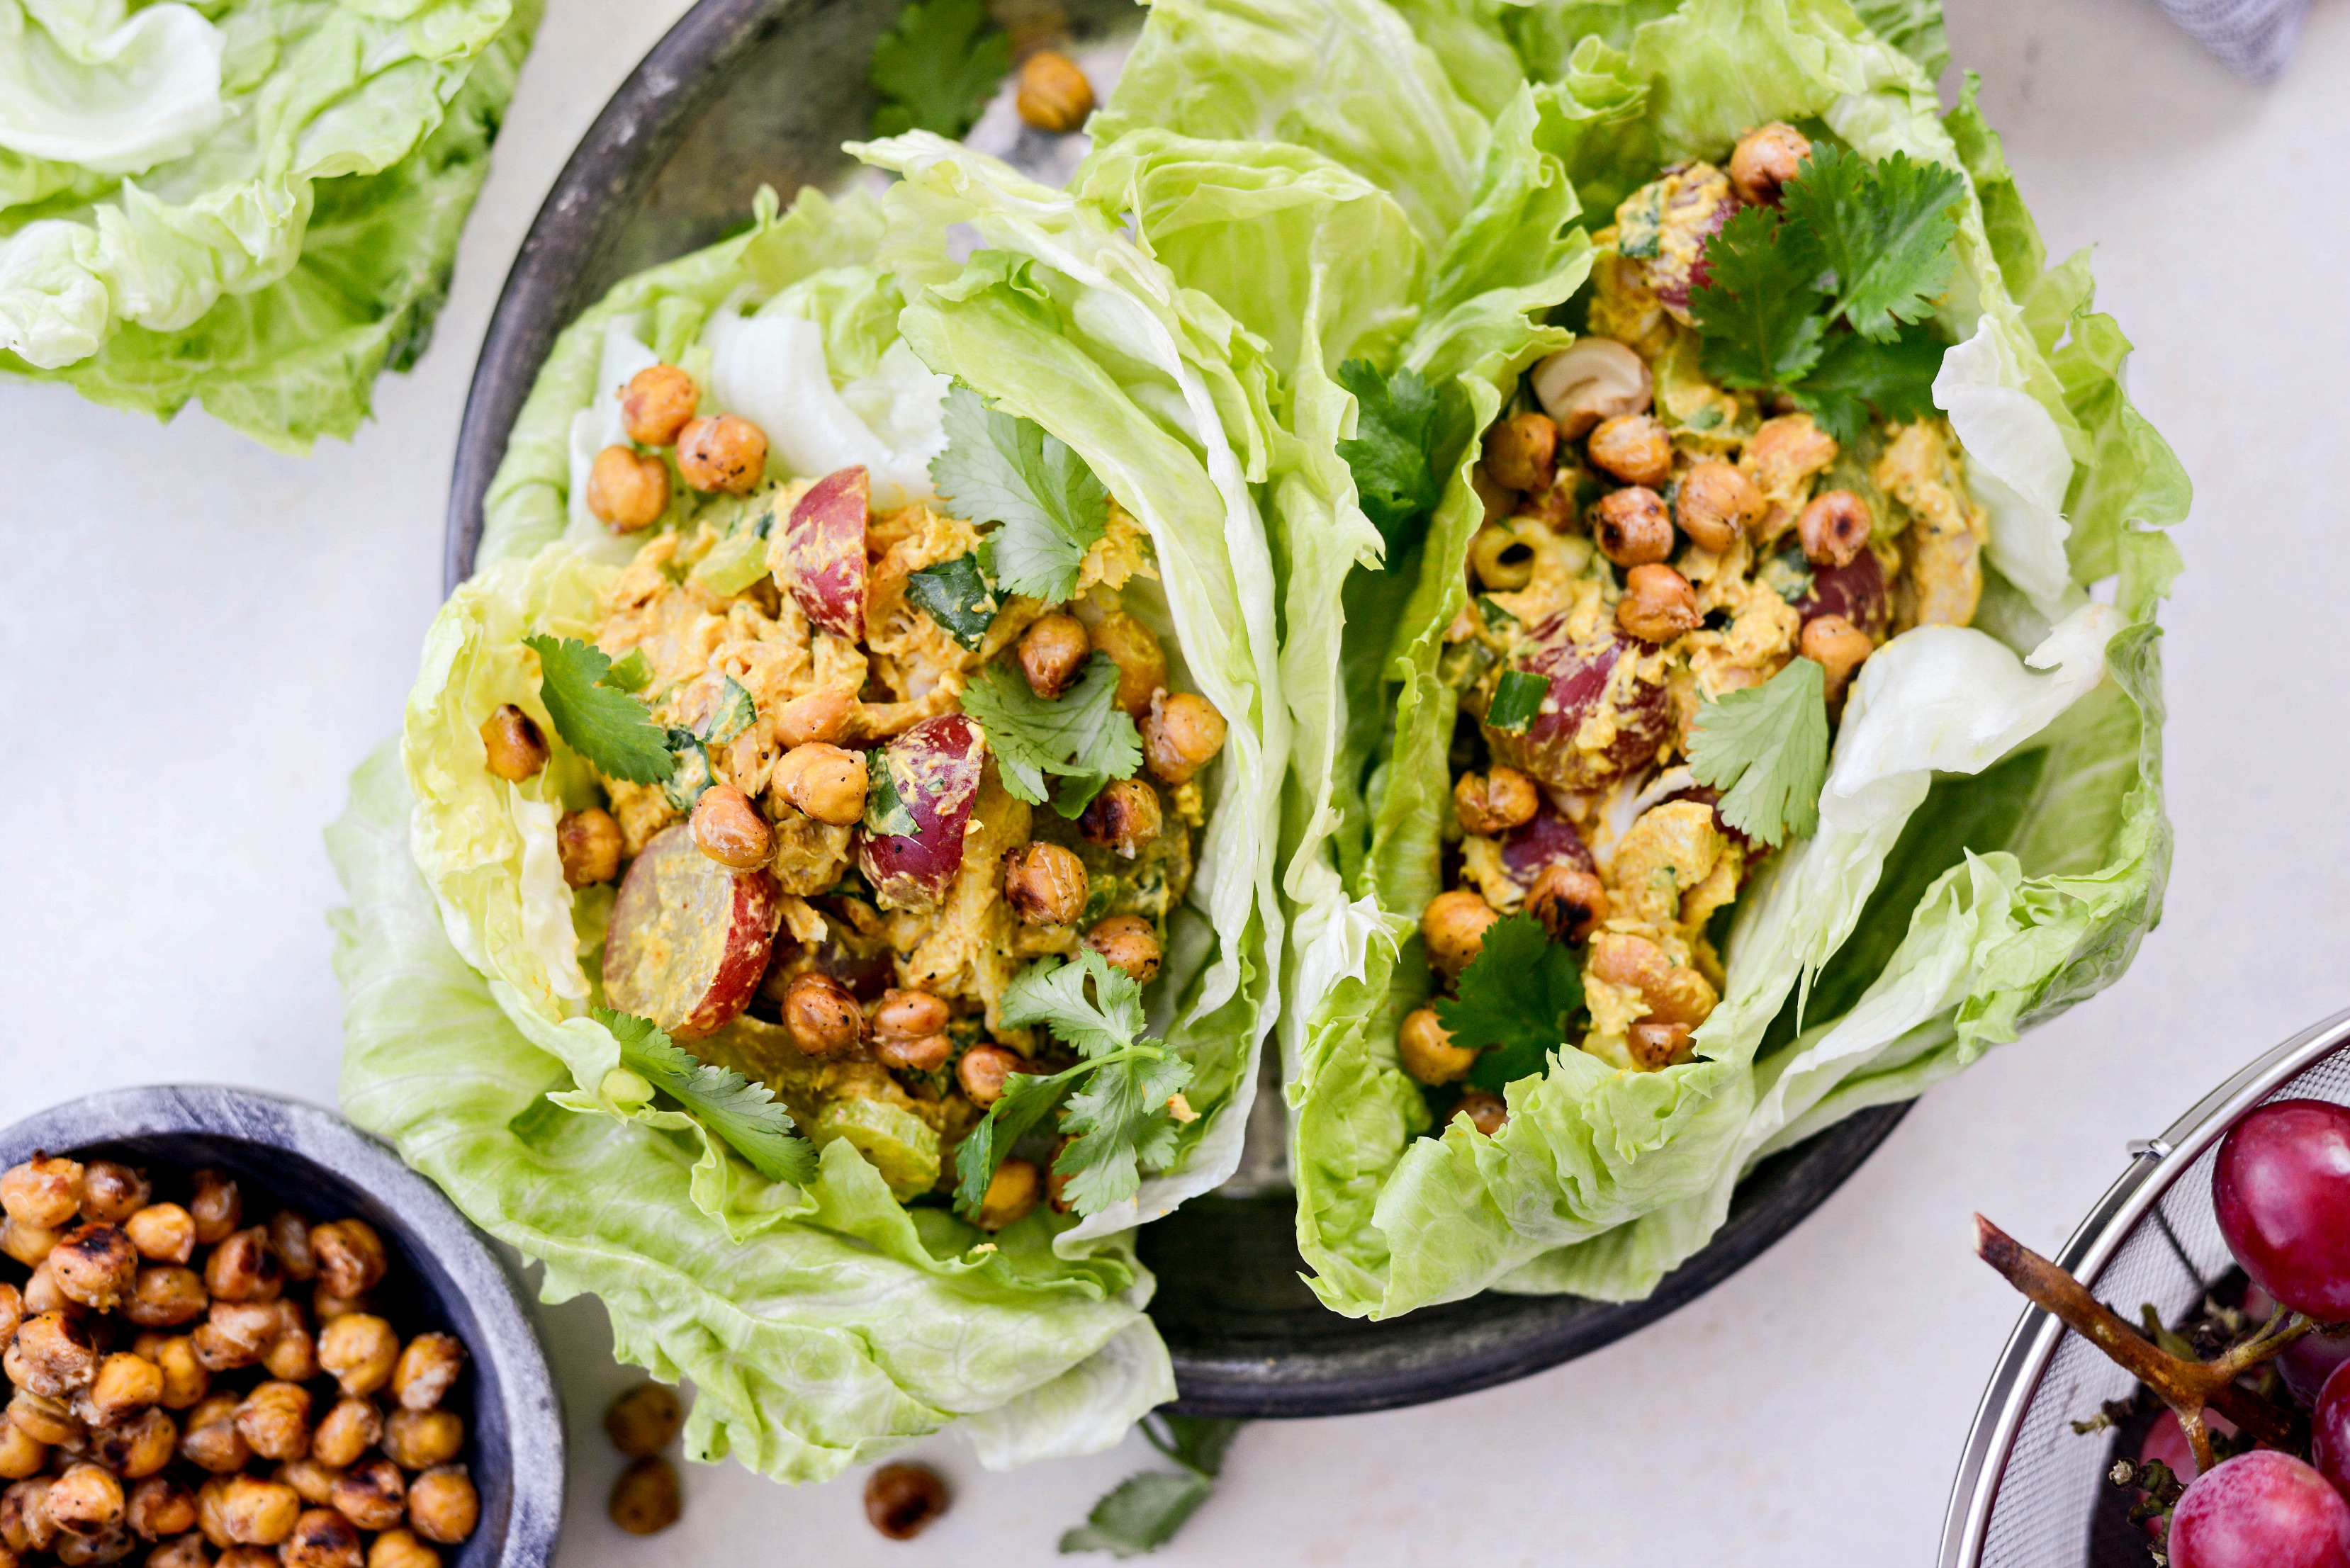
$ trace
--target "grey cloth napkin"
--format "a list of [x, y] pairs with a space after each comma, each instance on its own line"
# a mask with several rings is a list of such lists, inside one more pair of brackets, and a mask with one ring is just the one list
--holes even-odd
[[2179, 25], [2236, 70], [2257, 83], [2272, 80], [2282, 71], [2297, 44], [2308, 0], [2158, 0], [2163, 9]]

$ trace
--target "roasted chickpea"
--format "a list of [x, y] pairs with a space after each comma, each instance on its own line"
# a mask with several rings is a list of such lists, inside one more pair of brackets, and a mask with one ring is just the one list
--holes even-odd
[[56, 1230], [35, 1226], [11, 1217], [0, 1221], [0, 1252], [28, 1268], [38, 1267], [54, 1248], [61, 1233]]
[[163, 1340], [151, 1357], [162, 1375], [163, 1389], [158, 1402], [167, 1409], [187, 1409], [203, 1398], [208, 1387], [210, 1375], [196, 1356], [192, 1340], [186, 1336], [173, 1336]]
[[1653, 487], [1663, 483], [1670, 473], [1673, 450], [1669, 432], [1655, 416], [1640, 412], [1606, 420], [1594, 428], [1586, 442], [1586, 452], [1593, 464], [1626, 483]]
[[1018, 73], [1015, 109], [1021, 119], [1030, 126], [1053, 135], [1067, 134], [1079, 129], [1096, 106], [1092, 87], [1082, 70], [1064, 54], [1051, 49], [1039, 49], [1024, 60]]
[[157, 1546], [145, 1559], [144, 1568], [213, 1568], [202, 1535], [191, 1532], [181, 1535]]
[[965, 1052], [957, 1065], [957, 1080], [972, 1104], [984, 1108], [1001, 1097], [1007, 1076], [1028, 1071], [1027, 1062], [1017, 1054], [1000, 1046], [982, 1044]]
[[178, 1326], [203, 1314], [209, 1303], [201, 1276], [185, 1266], [158, 1263], [137, 1269], [130, 1299], [122, 1310], [132, 1324], [145, 1329]]
[[97, 1372], [99, 1359], [92, 1330], [87, 1323], [60, 1310], [41, 1313], [22, 1323], [8, 1348], [10, 1362], [6, 1374], [21, 1389], [49, 1398], [63, 1398], [88, 1386]]
[[423, 1539], [443, 1544], [457, 1544], [472, 1533], [478, 1518], [478, 1498], [464, 1466], [445, 1464], [424, 1471], [408, 1489], [408, 1509], [411, 1526]]
[[466, 1354], [458, 1339], [445, 1333], [430, 1332], [416, 1335], [404, 1347], [395, 1366], [390, 1386], [394, 1398], [402, 1407], [426, 1410], [438, 1405], [462, 1372]]
[[196, 1493], [198, 1529], [214, 1548], [226, 1548], [232, 1544], [222, 1511], [222, 1506], [232, 1475], [224, 1473], [209, 1476], [198, 1487]]
[[1042, 616], [1029, 627], [1018, 644], [1018, 658], [1029, 685], [1037, 696], [1049, 700], [1060, 696], [1076, 681], [1090, 657], [1090, 642], [1085, 627], [1074, 617], [1061, 611]]
[[135, 1354], [119, 1352], [106, 1355], [99, 1365], [89, 1389], [89, 1400], [101, 1418], [109, 1422], [153, 1405], [161, 1399], [163, 1390], [163, 1376], [161, 1368]]
[[406, 1502], [407, 1486], [400, 1470], [392, 1460], [379, 1455], [352, 1464], [331, 1484], [330, 1505], [360, 1528], [373, 1532], [400, 1524]]
[[1063, 846], [1032, 840], [1006, 857], [1003, 894], [1014, 911], [1027, 924], [1045, 926], [1068, 925], [1081, 917], [1087, 902], [1090, 881], [1080, 857]]
[[567, 884], [575, 888], [608, 882], [617, 875], [623, 845], [622, 834], [615, 819], [602, 808], [592, 807], [564, 813], [557, 824], [556, 840], [558, 856]]
[[389, 1381], [400, 1346], [390, 1324], [381, 1317], [367, 1314], [350, 1314], [328, 1323], [319, 1334], [318, 1357], [322, 1369], [336, 1378], [345, 1397], [363, 1397], [382, 1388]]
[[855, 826], [864, 815], [869, 782], [868, 760], [862, 753], [814, 741], [793, 748], [778, 760], [772, 774], [772, 786], [802, 813], [831, 826]]
[[50, 1518], [61, 1531], [86, 1537], [99, 1534], [121, 1521], [124, 1511], [124, 1498], [118, 1479], [99, 1465], [85, 1462], [73, 1464], [60, 1475], [47, 1493], [46, 1507]]
[[118, 1523], [92, 1535], [60, 1534], [55, 1549], [61, 1568], [105, 1568], [128, 1555], [135, 1543], [127, 1530]]
[[223, 1476], [241, 1471], [253, 1456], [236, 1424], [235, 1416], [241, 1399], [231, 1392], [208, 1395], [188, 1414], [179, 1443], [181, 1456], [203, 1469]]
[[1482, 525], [1491, 525], [1505, 521], [1516, 512], [1522, 499], [1518, 492], [1503, 485], [1490, 473], [1482, 462], [1471, 471], [1471, 486], [1482, 507]]
[[[551, 754], [537, 724], [517, 706], [510, 703], [500, 706], [480, 727], [488, 769], [495, 777], [519, 784], [537, 774], [546, 764]], [[203, 1235], [204, 1227], [199, 1216], [199, 1241], [209, 1243], [221, 1238]]]
[[626, 1468], [614, 1485], [608, 1506], [610, 1519], [623, 1531], [635, 1535], [650, 1535], [673, 1525], [681, 1514], [681, 1491], [678, 1474], [667, 1459], [655, 1454], [638, 1458]]
[[212, 1303], [205, 1322], [192, 1331], [191, 1339], [199, 1362], [214, 1373], [256, 1365], [282, 1327], [282, 1318], [274, 1303]]
[[1604, 885], [1593, 872], [1571, 864], [1556, 861], [1542, 868], [1527, 895], [1526, 909], [1555, 939], [1574, 942], [1585, 941], [1607, 916], [1609, 902]]
[[1630, 567], [1667, 559], [1673, 551], [1675, 532], [1662, 497], [1644, 485], [1631, 485], [1602, 495], [1590, 513], [1591, 532], [1602, 554], [1619, 566]]
[[222, 1552], [213, 1568], [281, 1568], [278, 1553], [266, 1547], [250, 1544], [232, 1544]]
[[1447, 975], [1457, 975], [1480, 953], [1485, 930], [1502, 917], [1477, 893], [1464, 889], [1455, 889], [1439, 894], [1424, 909], [1420, 929], [1431, 965]]
[[11, 1338], [27, 1314], [26, 1308], [21, 1293], [14, 1284], [0, 1282], [0, 1345], [4, 1345]]
[[746, 493], [762, 480], [768, 449], [767, 436], [755, 425], [737, 416], [723, 413], [713, 418], [697, 418], [685, 424], [677, 436], [676, 453], [679, 468], [687, 483], [697, 491]]
[[9, 1423], [28, 1437], [45, 1445], [78, 1450], [87, 1445], [87, 1425], [60, 1400], [37, 1395], [20, 1386], [11, 1397], [5, 1410]]
[[1660, 1023], [1643, 1020], [1633, 1023], [1627, 1032], [1627, 1049], [1637, 1064], [1644, 1070], [1655, 1070], [1686, 1058], [1691, 1048], [1692, 1032], [1689, 1024], [1682, 1023]]
[[953, 1043], [946, 1034], [939, 1033], [908, 1039], [900, 1038], [876, 1039], [872, 1054], [883, 1065], [894, 1069], [931, 1073], [943, 1066], [951, 1054]]
[[874, 1529], [889, 1540], [913, 1539], [945, 1512], [951, 1501], [943, 1481], [928, 1467], [911, 1463], [896, 1463], [881, 1467], [868, 1478], [863, 1493], [867, 1517]]
[[311, 1438], [311, 1397], [307, 1389], [296, 1384], [270, 1380], [257, 1385], [238, 1406], [234, 1417], [238, 1433], [255, 1456], [268, 1460], [291, 1460], [308, 1454]]
[[[218, 1169], [206, 1168], [196, 1170], [191, 1177], [192, 1195], [187, 1206], [195, 1227], [196, 1241], [203, 1246], [216, 1243], [242, 1225], [242, 1196], [237, 1182]], [[534, 738], [538, 733], [534, 723], [529, 732]]]
[[311, 1301], [312, 1313], [321, 1326], [341, 1316], [369, 1311], [371, 1304], [366, 1293], [350, 1295], [339, 1295], [321, 1286], [314, 1291]]
[[84, 1168], [78, 1160], [37, 1154], [31, 1159], [10, 1168], [0, 1178], [0, 1208], [12, 1221], [43, 1230], [57, 1231], [68, 1228], [81, 1207]]
[[282, 1299], [276, 1303], [280, 1309], [280, 1326], [267, 1343], [261, 1362], [273, 1377], [288, 1382], [306, 1382], [318, 1376], [315, 1337], [309, 1333], [299, 1303]]
[[87, 1456], [125, 1478], [134, 1480], [158, 1472], [170, 1463], [176, 1450], [179, 1433], [175, 1422], [159, 1407], [151, 1407], [118, 1423], [90, 1428]]
[[1077, 820], [1080, 832], [1088, 843], [1110, 849], [1122, 857], [1132, 859], [1158, 837], [1162, 825], [1161, 806], [1156, 790], [1144, 780], [1129, 778], [1110, 783], [1087, 805]]
[[1849, 564], [1866, 546], [1872, 528], [1872, 518], [1866, 503], [1851, 490], [1833, 490], [1816, 497], [1807, 504], [1798, 517], [1797, 535], [1806, 559], [1815, 566], [1840, 566]]
[[45, 1468], [48, 1454], [48, 1446], [34, 1438], [5, 1415], [0, 1417], [0, 1477], [13, 1481], [38, 1474]]
[[0, 1492], [0, 1539], [17, 1553], [47, 1550], [57, 1539], [57, 1528], [47, 1511], [46, 1501], [53, 1483], [49, 1478], [38, 1477], [14, 1483]]
[[855, 692], [830, 687], [806, 694], [784, 703], [775, 711], [774, 727], [776, 742], [787, 751], [812, 742], [836, 742], [847, 733], [848, 718], [857, 701]]
[[1662, 949], [1648, 939], [1626, 933], [1602, 931], [1593, 938], [1587, 966], [1590, 974], [1607, 982], [1638, 990], [1648, 1004], [1648, 1022], [1700, 1025], [1717, 1004], [1718, 997], [1710, 982], [1694, 968], [1673, 963]]
[[1653, 373], [1638, 353], [1622, 342], [1598, 336], [1586, 336], [1539, 363], [1529, 379], [1536, 396], [1567, 441], [1581, 438], [1602, 421], [1642, 412], [1650, 407], [1653, 392]]
[[1119, 610], [1107, 615], [1089, 630], [1092, 648], [1107, 655], [1118, 668], [1119, 678], [1113, 705], [1139, 721], [1148, 711], [1152, 695], [1168, 684], [1168, 660], [1155, 633], [1141, 621]]
[[278, 1259], [285, 1276], [288, 1280], [307, 1282], [316, 1277], [317, 1268], [309, 1243], [310, 1221], [295, 1210], [281, 1209], [272, 1215], [267, 1226], [270, 1247]]
[[138, 1535], [151, 1542], [183, 1534], [196, 1528], [197, 1515], [194, 1495], [181, 1482], [163, 1476], [151, 1476], [139, 1481], [128, 1497], [125, 1513], [126, 1523]]
[[744, 793], [733, 785], [721, 784], [703, 791], [691, 815], [691, 836], [705, 856], [735, 871], [750, 871], [764, 866], [773, 846], [773, 830]]
[[1870, 639], [1843, 616], [1824, 614], [1804, 624], [1798, 644], [1801, 656], [1821, 664], [1825, 669], [1825, 695], [1832, 702], [1842, 696], [1852, 675], [1875, 649]]
[[304, 1502], [312, 1506], [327, 1506], [331, 1496], [333, 1484], [339, 1473], [338, 1469], [319, 1462], [314, 1452], [312, 1456], [279, 1465], [271, 1478], [292, 1487]]
[[1466, 774], [1457, 780], [1453, 791], [1456, 816], [1466, 833], [1492, 836], [1523, 826], [1535, 816], [1540, 803], [1533, 779], [1518, 769], [1496, 764], [1488, 774]]
[[389, 1270], [388, 1257], [381, 1240], [371, 1226], [359, 1219], [346, 1219], [313, 1226], [308, 1241], [316, 1263], [320, 1288], [342, 1296], [358, 1296], [381, 1282]]
[[232, 1232], [215, 1247], [205, 1262], [204, 1277], [207, 1293], [216, 1301], [244, 1302], [268, 1302], [276, 1300], [284, 1286], [282, 1266], [269, 1247], [265, 1227], [257, 1225]]
[[338, 1469], [353, 1464], [383, 1437], [382, 1414], [371, 1399], [346, 1397], [338, 1400], [319, 1421], [312, 1438], [310, 1456], [325, 1465]]
[[1681, 479], [1675, 496], [1675, 520], [1699, 546], [1717, 552], [1728, 550], [1763, 512], [1762, 496], [1751, 480], [1732, 464], [1713, 459], [1698, 463]]
[[140, 1262], [136, 1249], [120, 1227], [105, 1223], [84, 1223], [66, 1232], [44, 1262], [57, 1285], [71, 1301], [101, 1313], [111, 1312], [132, 1288]]
[[152, 1185], [137, 1170], [120, 1162], [102, 1159], [88, 1163], [84, 1172], [80, 1210], [83, 1220], [118, 1225], [151, 1201]]
[[151, 1262], [185, 1265], [192, 1257], [195, 1240], [194, 1221], [186, 1210], [174, 1202], [145, 1206], [123, 1221], [123, 1230], [140, 1256]]
[[951, 1043], [944, 1033], [950, 1017], [946, 1002], [924, 991], [891, 989], [884, 993], [870, 1020], [875, 1056], [889, 1067], [935, 1072], [951, 1054]]
[[825, 1057], [854, 1050], [863, 1035], [863, 1016], [853, 993], [837, 980], [820, 972], [807, 971], [794, 977], [785, 989], [781, 1007], [783, 1025], [795, 1044], [806, 1055]]
[[1788, 124], [1773, 121], [1750, 130], [1735, 144], [1728, 171], [1740, 200], [1751, 205], [1779, 207], [1783, 187], [1796, 177], [1802, 164], [1811, 152], [1811, 144], [1802, 133]]
[[670, 481], [667, 466], [660, 458], [639, 452], [629, 445], [615, 443], [601, 450], [592, 462], [587, 483], [586, 500], [589, 512], [617, 535], [642, 530], [659, 520], [670, 504]]
[[1403, 1070], [1420, 1084], [1437, 1085], [1455, 1081], [1468, 1075], [1479, 1055], [1475, 1049], [1455, 1045], [1432, 1008], [1421, 1007], [1405, 1016], [1397, 1036]]
[[395, 1409], [386, 1415], [381, 1442], [384, 1451], [406, 1470], [416, 1471], [449, 1462], [462, 1450], [464, 1425], [455, 1413], [442, 1409], [417, 1411]]
[[1134, 915], [1116, 915], [1097, 923], [1086, 935], [1085, 945], [1100, 954], [1110, 966], [1121, 971], [1139, 984], [1146, 984], [1157, 975], [1162, 961], [1162, 943], [1149, 919]]
[[670, 445], [696, 413], [700, 390], [692, 376], [678, 366], [663, 363], [639, 369], [626, 384], [621, 396], [622, 423], [631, 441], [655, 447]]
[[675, 1390], [665, 1385], [647, 1380], [615, 1398], [605, 1412], [604, 1425], [608, 1439], [623, 1456], [640, 1459], [656, 1453], [675, 1440], [681, 1428], [683, 1411]]
[[32, 1272], [26, 1282], [21, 1296], [21, 1312], [26, 1314], [34, 1315], [52, 1312], [75, 1310], [79, 1304], [72, 1302], [57, 1285], [46, 1258]]
[[1463, 1095], [1453, 1114], [1453, 1121], [1465, 1121], [1479, 1136], [1492, 1137], [1507, 1123], [1508, 1112], [1505, 1101], [1500, 1096], [1487, 1092], [1472, 1090]]
[[301, 1511], [291, 1531], [279, 1547], [278, 1560], [283, 1568], [363, 1568], [364, 1556], [359, 1522], [330, 1508], [314, 1508]]
[[1623, 595], [1617, 607], [1617, 625], [1629, 635], [1648, 643], [1663, 643], [1700, 625], [1702, 618], [1697, 607], [1695, 591], [1687, 579], [1670, 566], [1653, 563], [1633, 566], [1627, 574]]
[[1525, 412], [1502, 421], [1486, 433], [1483, 448], [1483, 465], [1496, 482], [1511, 489], [1524, 491], [1547, 489], [1554, 476], [1560, 431], [1556, 423], [1544, 412]]
[[1171, 786], [1185, 784], [1219, 753], [1227, 735], [1227, 722], [1205, 698], [1187, 691], [1155, 696], [1149, 712], [1140, 726], [1146, 763], [1153, 775]]
[[1485, 589], [1510, 593], [1524, 587], [1532, 579], [1534, 564], [1534, 551], [1506, 524], [1499, 524], [1482, 526], [1471, 539], [1468, 556], [1469, 566]]
[[233, 1542], [259, 1545], [276, 1545], [288, 1538], [302, 1511], [300, 1496], [287, 1484], [239, 1475], [229, 1478], [222, 1492], [219, 1509], [222, 1525]]
[[993, 1173], [973, 1220], [980, 1229], [992, 1232], [1002, 1231], [1034, 1211], [1042, 1195], [1042, 1175], [1035, 1164], [1025, 1159], [1014, 1158], [1003, 1160]]
[[421, 1542], [411, 1531], [401, 1529], [384, 1532], [369, 1544], [366, 1568], [442, 1568], [438, 1552]]

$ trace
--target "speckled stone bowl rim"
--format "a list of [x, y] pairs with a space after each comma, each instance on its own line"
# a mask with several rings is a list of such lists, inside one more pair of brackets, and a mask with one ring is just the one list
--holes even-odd
[[[296, 1203], [313, 1167], [363, 1194], [376, 1211], [369, 1216], [418, 1267], [414, 1285], [461, 1334], [474, 1366], [477, 1432], [468, 1434], [475, 1469], [502, 1475], [474, 1477], [485, 1506], [473, 1535], [444, 1558], [449, 1568], [546, 1568], [555, 1551], [565, 1501], [566, 1447], [561, 1407], [541, 1345], [512, 1281], [484, 1239], [432, 1183], [406, 1166], [394, 1151], [322, 1107], [276, 1095], [216, 1085], [141, 1086], [105, 1092], [48, 1106], [0, 1130], [0, 1169], [43, 1150], [57, 1155], [139, 1141], [199, 1138], [234, 1148], [257, 1170], [270, 1172], [283, 1200]], [[504, 1438], [503, 1452], [492, 1451], [477, 1438], [492, 1391]], [[502, 1511], [491, 1506], [502, 1481], [506, 1501]]]

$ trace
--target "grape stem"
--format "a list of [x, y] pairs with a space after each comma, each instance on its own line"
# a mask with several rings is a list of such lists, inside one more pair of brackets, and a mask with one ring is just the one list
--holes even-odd
[[2080, 1334], [2159, 1397], [2177, 1416], [2193, 1450], [2199, 1473], [2211, 1469], [2215, 1459], [2203, 1411], [2212, 1409], [2263, 1444], [2296, 1454], [2303, 1451], [2300, 1417], [2235, 1381], [2250, 1366], [2276, 1353], [2313, 1326], [2304, 1320], [2281, 1329], [2275, 1317], [2254, 1338], [2210, 1363], [2179, 1358], [2153, 1343], [2095, 1298], [2068, 1272], [2024, 1246], [1977, 1214], [1977, 1254], [2032, 1301]]

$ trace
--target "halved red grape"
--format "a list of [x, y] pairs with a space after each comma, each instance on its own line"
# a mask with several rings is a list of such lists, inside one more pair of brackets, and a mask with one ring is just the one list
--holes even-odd
[[2350, 1108], [2318, 1100], [2296, 1099], [2273, 1102], [2253, 1110], [2231, 1129], [2220, 1146], [2213, 1178], [2213, 1194], [2219, 1226], [2232, 1253], [2253, 1281], [2275, 1300], [2328, 1324], [2350, 1320]]
[[1873, 636], [1883, 632], [1891, 622], [1891, 600], [1882, 566], [1872, 551], [1864, 548], [1848, 563], [1840, 566], [1811, 566], [1812, 589], [1794, 605], [1804, 623], [1827, 615], [1840, 615], [1863, 632]]
[[[1540, 710], [1522, 734], [1485, 727], [1483, 732], [1495, 756], [1555, 787], [1576, 791], [1597, 787], [1653, 760], [1673, 730], [1669, 696], [1662, 682], [1639, 680], [1633, 670], [1640, 646], [1612, 631], [1582, 645], [1568, 639], [1562, 618], [1554, 617], [1532, 629], [1530, 648], [1513, 658], [1513, 667], [1545, 678], [1549, 688]], [[1575, 744], [1587, 722], [1606, 709], [1612, 711], [1614, 732], [1595, 734], [1589, 747]]]
[[[911, 834], [859, 834], [859, 867], [885, 907], [922, 909], [939, 900], [962, 867], [965, 830], [980, 781], [985, 753], [983, 735], [976, 724], [962, 714], [947, 714], [921, 722], [891, 742], [879, 760], [887, 771], [886, 787], [893, 789], [914, 826]], [[871, 787], [884, 789], [886, 780], [876, 777]]]
[[866, 531], [869, 503], [869, 476], [863, 466], [852, 466], [825, 476], [800, 497], [784, 525], [781, 576], [797, 605], [816, 626], [852, 640], [863, 639], [867, 565]]
[[1535, 816], [1519, 827], [1507, 832], [1501, 840], [1501, 856], [1506, 872], [1522, 886], [1530, 887], [1546, 866], [1563, 862], [1587, 871], [1596, 869], [1594, 859], [1576, 827], [1544, 799], [1539, 804]]
[[2167, 1538], [2171, 1568], [2350, 1568], [2350, 1506], [2316, 1469], [2287, 1454], [2263, 1449], [2226, 1459], [2192, 1482], [2176, 1506]]
[[749, 1003], [768, 965], [782, 909], [780, 885], [766, 869], [737, 874], [704, 854], [693, 841], [689, 826], [681, 822], [657, 833], [630, 866], [616, 898], [605, 944], [603, 978], [607, 1000], [613, 1008], [651, 1020], [678, 1039], [704, 1037], [735, 1019]]

